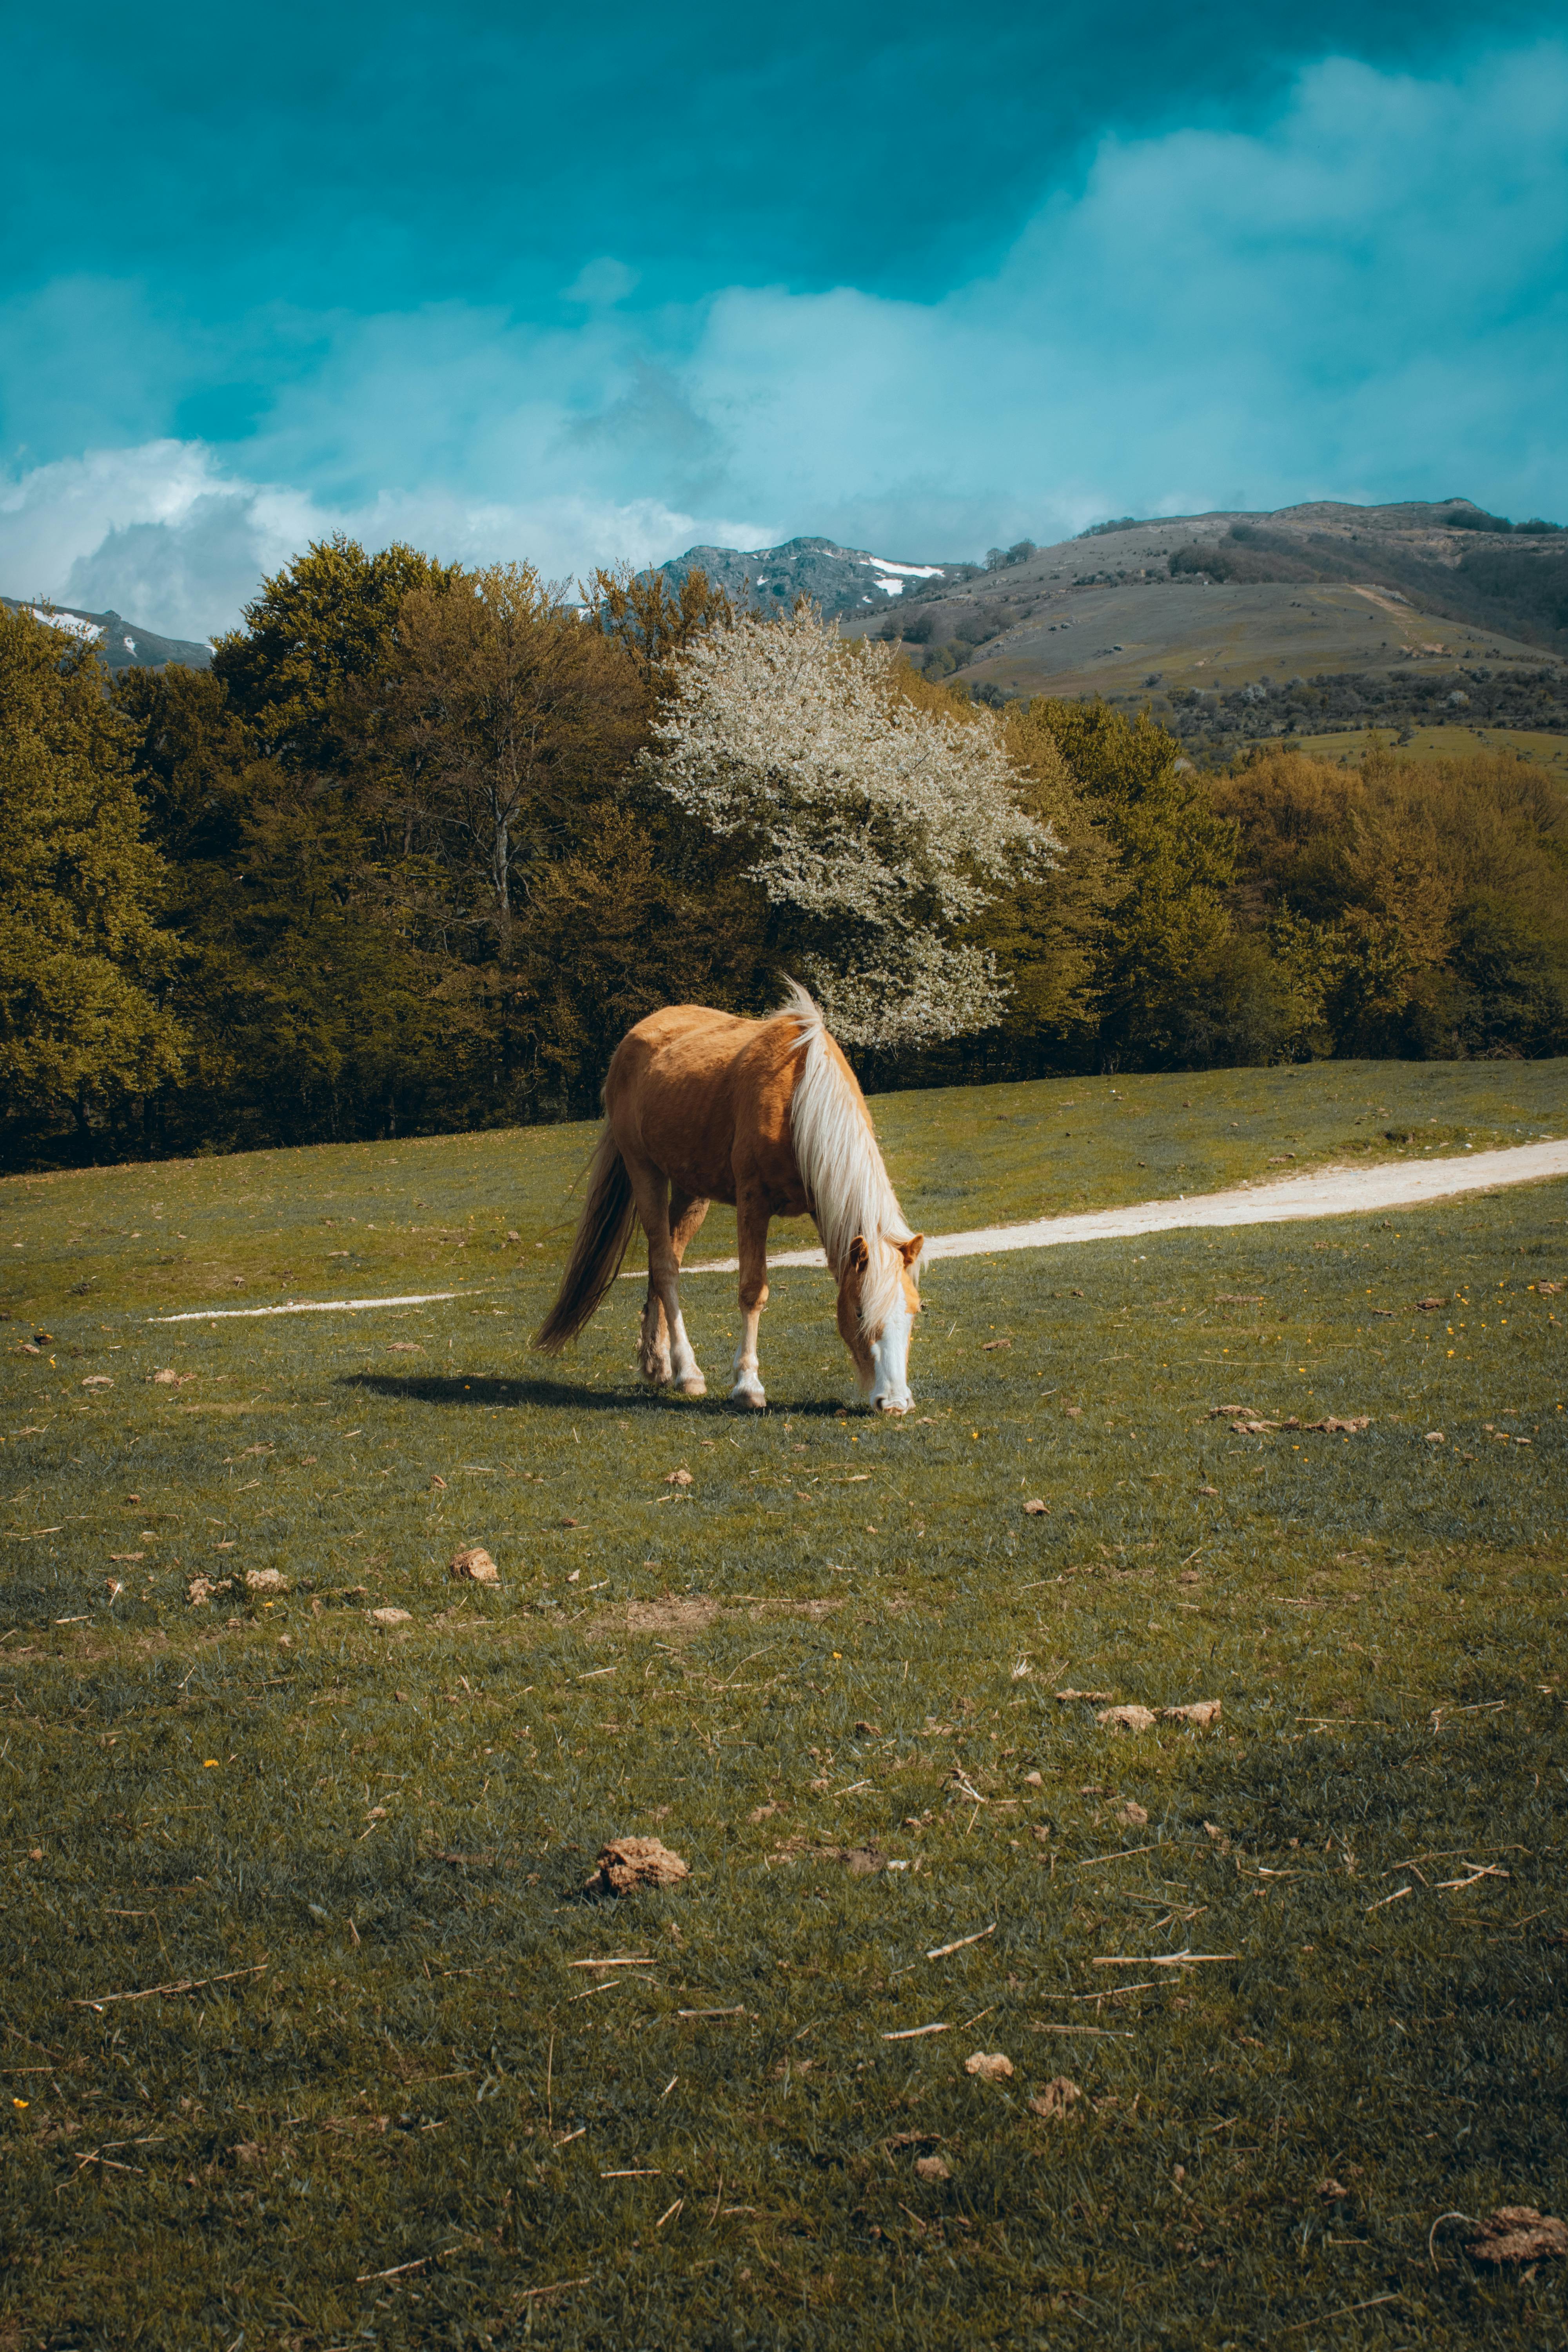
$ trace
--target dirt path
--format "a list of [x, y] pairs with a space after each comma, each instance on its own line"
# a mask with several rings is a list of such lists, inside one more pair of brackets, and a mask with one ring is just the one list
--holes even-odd
[[[928, 1237], [924, 1255], [927, 1260], [986, 1255], [1184, 1228], [1232, 1226], [1410, 1208], [1468, 1192], [1568, 1174], [1568, 1141], [1561, 1139], [1489, 1151], [1361, 1168], [1329, 1168], [1270, 1182], [1113, 1209]], [[817, 1249], [770, 1255], [769, 1267], [825, 1265], [824, 1254]], [[689, 1264], [688, 1274], [736, 1272], [737, 1259]]]
[[[1486, 1152], [1357, 1169], [1330, 1168], [1273, 1182], [1108, 1210], [928, 1237], [924, 1256], [936, 1259], [993, 1254], [1191, 1227], [1231, 1226], [1409, 1208], [1468, 1192], [1568, 1174], [1568, 1140], [1555, 1140]], [[445, 1291], [390, 1297], [308, 1301], [240, 1309], [205, 1308], [148, 1319], [153, 1322], [212, 1321], [310, 1312], [343, 1311], [428, 1303], [478, 1293]], [[819, 1249], [770, 1255], [769, 1268], [826, 1266], [824, 1253]], [[737, 1258], [690, 1262], [682, 1271], [689, 1276], [738, 1272]], [[630, 1270], [623, 1278], [645, 1279], [643, 1273]]]

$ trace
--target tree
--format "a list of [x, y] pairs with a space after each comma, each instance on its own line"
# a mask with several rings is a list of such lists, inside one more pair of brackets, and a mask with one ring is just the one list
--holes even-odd
[[331, 764], [342, 752], [342, 709], [346, 698], [384, 668], [400, 607], [413, 589], [437, 590], [451, 577], [451, 569], [400, 542], [372, 554], [340, 532], [329, 541], [311, 542], [307, 552], [262, 584], [258, 596], [244, 608], [246, 629], [227, 634], [216, 642], [212, 668], [226, 688], [229, 706], [249, 727], [256, 750], [291, 767], [319, 768]]
[[582, 593], [605, 634], [614, 636], [634, 655], [648, 684], [663, 678], [669, 663], [712, 629], [730, 625], [733, 616], [730, 597], [699, 567], [683, 575], [674, 594], [663, 572], [637, 572], [627, 563], [609, 569], [599, 568]]
[[500, 564], [477, 572], [455, 571], [437, 587], [416, 588], [401, 608], [371, 743], [373, 758], [389, 759], [416, 798], [455, 878], [457, 901], [482, 921], [505, 953], [520, 899], [527, 899], [535, 869], [563, 854], [585, 803], [601, 798], [607, 780], [625, 768], [646, 738], [648, 697], [637, 661], [617, 633], [606, 633], [566, 605], [531, 565]]
[[1179, 744], [1143, 713], [1133, 722], [1104, 702], [1080, 703], [1040, 698], [1029, 706], [1031, 716], [1052, 733], [1115, 859], [1123, 885], [1096, 944], [1094, 984], [1101, 1008], [1100, 1055], [1113, 1066], [1122, 1058], [1178, 1065], [1269, 1057], [1279, 1041], [1271, 982], [1261, 999], [1262, 968], [1248, 948], [1244, 981], [1234, 969], [1238, 938], [1227, 901], [1237, 863], [1237, 827], [1217, 812], [1203, 782], [1181, 758]]
[[132, 732], [107, 701], [104, 667], [91, 647], [25, 614], [0, 606], [0, 1093], [7, 1119], [38, 1131], [71, 1119], [85, 1137], [132, 1098], [176, 1074], [184, 1061], [184, 1033], [160, 999], [175, 945], [156, 919], [166, 877], [163, 859], [142, 838], [143, 816], [128, 772]]
[[644, 768], [654, 785], [719, 843], [736, 845], [771, 910], [770, 944], [781, 965], [816, 988], [837, 1033], [848, 1042], [879, 1048], [928, 1042], [984, 1029], [996, 1020], [1007, 995], [993, 954], [962, 936], [1002, 890], [1054, 865], [1058, 845], [1049, 825], [1026, 813], [998, 720], [978, 709], [968, 722], [915, 708], [897, 686], [894, 651], [876, 643], [847, 646], [804, 603], [782, 622], [742, 614], [730, 627], [698, 638], [679, 664]]

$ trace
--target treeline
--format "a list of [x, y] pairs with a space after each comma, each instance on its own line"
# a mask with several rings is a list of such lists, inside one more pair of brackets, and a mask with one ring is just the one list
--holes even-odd
[[1186, 687], [1164, 688], [1157, 673], [1149, 680], [1152, 709], [1188, 750], [1230, 761], [1250, 740], [1371, 726], [1394, 732], [1397, 742], [1406, 741], [1416, 727], [1458, 722], [1468, 728], [1504, 728], [1545, 732], [1568, 730], [1568, 674], [1552, 665], [1528, 670], [1517, 666], [1426, 668], [1412, 661], [1387, 671], [1317, 673], [1283, 680], [1260, 678], [1224, 691]]
[[467, 572], [397, 547], [374, 555], [338, 539], [269, 580], [205, 673], [174, 667], [108, 678], [92, 650], [21, 614], [0, 612], [0, 1146], [8, 1167], [432, 1131], [588, 1115], [619, 1034], [659, 1003], [695, 1000], [756, 1013], [796, 971], [825, 992], [871, 1085], [1354, 1055], [1550, 1054], [1568, 1050], [1568, 808], [1546, 773], [1509, 757], [1415, 765], [1374, 743], [1358, 772], [1280, 752], [1201, 777], [1162, 728], [1097, 705], [1039, 700], [994, 711], [918, 677], [888, 648], [843, 646], [806, 613], [771, 625], [734, 613], [700, 575], [667, 585], [600, 574], [585, 604], [552, 590], [526, 566]]

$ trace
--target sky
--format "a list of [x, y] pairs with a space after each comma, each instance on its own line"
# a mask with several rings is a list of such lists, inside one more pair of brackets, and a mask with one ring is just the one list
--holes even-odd
[[262, 577], [337, 529], [374, 545], [402, 538], [451, 561], [529, 560], [563, 581], [595, 564], [818, 533], [902, 561], [968, 559], [1026, 535], [1045, 543], [1110, 516], [1466, 495], [1500, 513], [1568, 520], [1568, 28], [1534, 0], [1330, 0], [1286, 16], [1242, 0], [1080, 6], [846, 5], [799, 21], [694, 3], [669, 16], [611, 0], [584, 15], [489, 0], [142, 10], [82, 0], [8, 19], [7, 196], [0, 214], [0, 585], [199, 637], [233, 624]]

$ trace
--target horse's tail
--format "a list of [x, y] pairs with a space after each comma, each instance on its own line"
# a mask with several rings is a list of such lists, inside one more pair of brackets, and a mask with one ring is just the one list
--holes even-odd
[[631, 1235], [636, 1210], [629, 1176], [610, 1126], [606, 1124], [591, 1164], [586, 1198], [569, 1260], [554, 1303], [532, 1341], [533, 1348], [557, 1354], [591, 1319], [616, 1280]]

